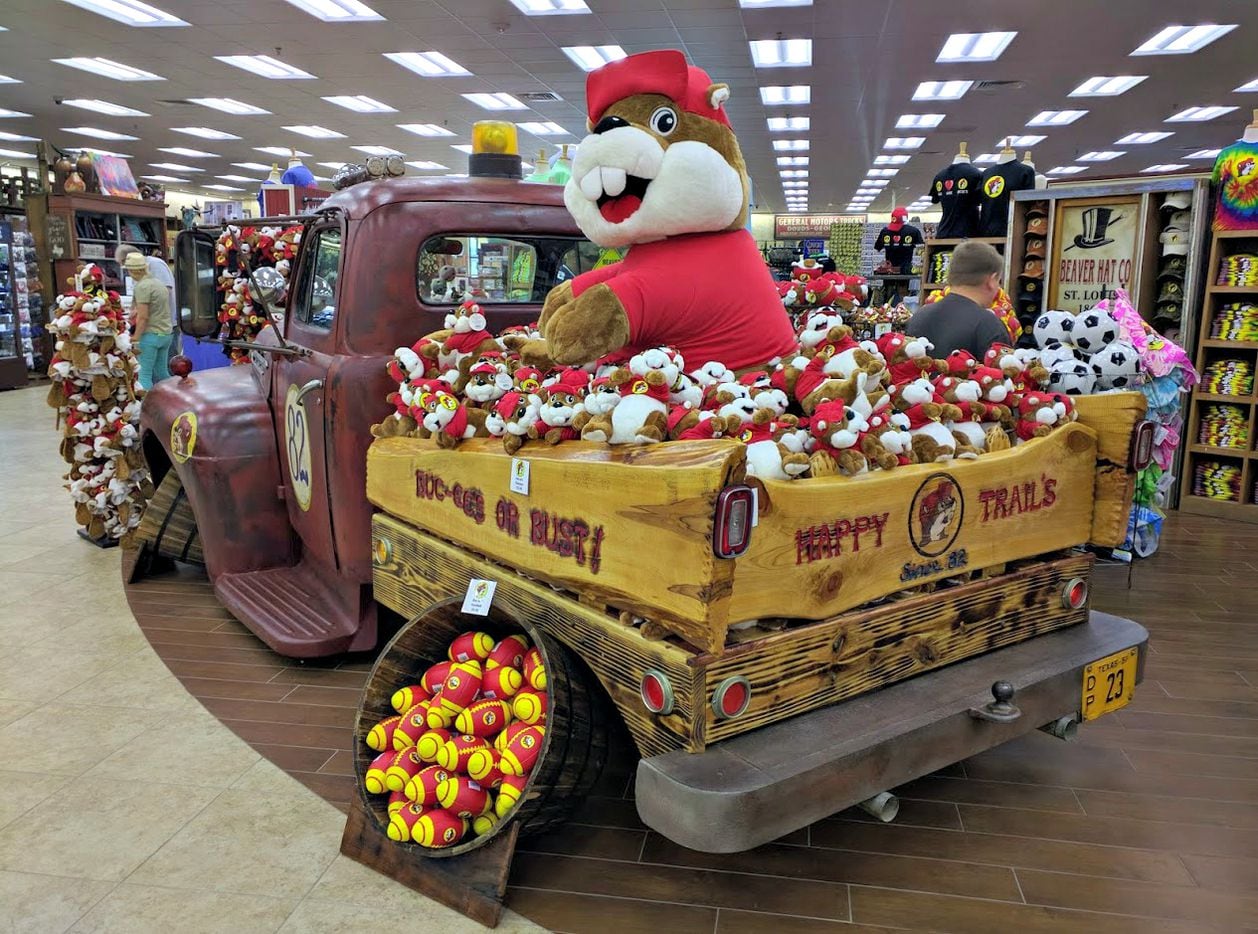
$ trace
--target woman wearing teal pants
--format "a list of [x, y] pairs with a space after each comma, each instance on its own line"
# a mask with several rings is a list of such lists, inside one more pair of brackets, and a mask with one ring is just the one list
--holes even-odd
[[169, 348], [173, 335], [172, 321], [167, 290], [165, 286], [149, 275], [145, 257], [139, 253], [132, 253], [125, 258], [124, 269], [134, 282], [132, 301], [134, 328], [133, 338], [139, 361], [139, 383], [144, 390], [149, 390], [154, 383], [170, 376], [168, 365]]

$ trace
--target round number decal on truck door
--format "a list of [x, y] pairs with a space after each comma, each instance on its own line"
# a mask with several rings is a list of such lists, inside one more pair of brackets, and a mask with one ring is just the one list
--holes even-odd
[[294, 495], [301, 510], [306, 511], [310, 508], [312, 489], [312, 478], [311, 457], [307, 415], [304, 405], [296, 401], [301, 389], [294, 384], [288, 388], [285, 409], [285, 430], [288, 467]]

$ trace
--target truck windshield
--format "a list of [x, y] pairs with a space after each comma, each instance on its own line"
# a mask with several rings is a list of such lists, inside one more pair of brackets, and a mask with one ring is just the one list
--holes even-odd
[[582, 273], [619, 260], [624, 251], [601, 248], [582, 238], [451, 234], [430, 238], [421, 245], [417, 265], [417, 287], [420, 300], [429, 305], [456, 304], [473, 297], [483, 304], [542, 303], [551, 287]]

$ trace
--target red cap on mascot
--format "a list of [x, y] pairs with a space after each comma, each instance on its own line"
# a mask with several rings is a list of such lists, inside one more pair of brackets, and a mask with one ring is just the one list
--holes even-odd
[[684, 54], [676, 50], [660, 50], [632, 55], [601, 67], [589, 74], [586, 88], [588, 115], [591, 123], [596, 123], [610, 106], [620, 100], [636, 94], [659, 94], [670, 98], [684, 110], [729, 126], [729, 121], [722, 107], [713, 107], [708, 93], [714, 82], [704, 70], [687, 64]]

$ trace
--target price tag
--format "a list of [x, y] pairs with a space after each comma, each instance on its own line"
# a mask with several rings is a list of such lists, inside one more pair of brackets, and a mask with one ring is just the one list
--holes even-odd
[[472, 615], [487, 616], [491, 606], [496, 587], [496, 582], [480, 579], [471, 579], [461, 609], [463, 613]]
[[511, 472], [509, 488], [513, 492], [528, 496], [529, 490], [530, 462], [524, 459], [513, 457], [511, 461]]

